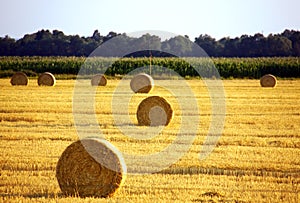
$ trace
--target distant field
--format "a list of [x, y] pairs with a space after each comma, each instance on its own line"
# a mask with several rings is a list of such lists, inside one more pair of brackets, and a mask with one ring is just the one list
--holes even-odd
[[[62, 195], [55, 176], [56, 163], [64, 149], [78, 138], [73, 119], [72, 110], [72, 99], [74, 87], [74, 80], [58, 80], [55, 87], [38, 87], [35, 79], [30, 79], [28, 86], [11, 86], [8, 78], [0, 80], [0, 202], [181, 202], [300, 202], [300, 80], [279, 80], [276, 88], [261, 88], [258, 80], [223, 80], [226, 99], [226, 117], [224, 131], [213, 152], [204, 161], [199, 161], [198, 156], [209, 127], [211, 116], [211, 105], [207, 89], [200, 80], [186, 80], [194, 92], [200, 109], [200, 123], [196, 139], [188, 153], [170, 167], [155, 174], [141, 175], [128, 175], [124, 184], [112, 198], [106, 199], [67, 197]], [[149, 140], [136, 140], [123, 135], [114, 124], [111, 105], [113, 93], [119, 81], [111, 79], [106, 87], [98, 87], [96, 97], [96, 112], [100, 127], [108, 140], [122, 151], [135, 154], [144, 154], [158, 152], [168, 145], [174, 138], [180, 125], [180, 114], [176, 114], [169, 126], [165, 128], [159, 136]], [[149, 95], [158, 95], [166, 97], [173, 105], [175, 113], [180, 110], [175, 97], [166, 93], [163, 88], [155, 88]], [[135, 116], [136, 106], [146, 95], [136, 95], [132, 99], [128, 109], [133, 123], [137, 123]]]

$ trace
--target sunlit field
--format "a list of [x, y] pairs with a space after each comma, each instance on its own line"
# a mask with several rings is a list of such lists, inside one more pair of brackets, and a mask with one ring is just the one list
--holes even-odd
[[[300, 202], [300, 80], [279, 80], [275, 88], [261, 88], [258, 80], [223, 80], [226, 100], [226, 113], [224, 129], [212, 153], [203, 160], [199, 161], [199, 153], [208, 133], [211, 120], [211, 103], [207, 89], [201, 80], [186, 80], [194, 93], [200, 111], [199, 115], [200, 121], [196, 137], [189, 151], [177, 162], [157, 173], [140, 175], [134, 174], [128, 174], [124, 183], [113, 197], [105, 199], [93, 198], [65, 197], [61, 192], [55, 175], [56, 165], [60, 156], [67, 146], [79, 139], [74, 123], [72, 111], [72, 100], [75, 80], [57, 80], [55, 87], [39, 87], [34, 79], [30, 78], [28, 86], [11, 86], [8, 78], [0, 80], [0, 202], [296, 202]], [[164, 88], [156, 87], [151, 91], [150, 95], [164, 96], [173, 105], [174, 117], [169, 125], [153, 138], [144, 140], [135, 139], [123, 134], [114, 123], [112, 101], [115, 89], [118, 85], [119, 80], [109, 79], [107, 86], [97, 88], [95, 103], [95, 110], [100, 127], [106, 139], [114, 145], [122, 152], [134, 154], [149, 154], [159, 152], [172, 143], [177, 134], [181, 124], [181, 111], [178, 99], [182, 94], [174, 96]], [[131, 124], [125, 123], [123, 127], [138, 124], [135, 115], [138, 104], [149, 95], [139, 94], [132, 97], [128, 106]], [[113, 109], [117, 114], [124, 115], [124, 109]], [[162, 83], [176, 84], [176, 80], [172, 81], [162, 81]], [[185, 112], [185, 115], [195, 116], [193, 112]]]

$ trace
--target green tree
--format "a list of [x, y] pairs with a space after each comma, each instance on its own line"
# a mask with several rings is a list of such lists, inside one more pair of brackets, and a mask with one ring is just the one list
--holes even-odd
[[267, 39], [267, 43], [268, 47], [267, 54], [269, 56], [290, 56], [292, 53], [292, 41], [287, 38], [283, 36], [278, 35], [274, 35], [270, 34]]
[[210, 36], [206, 34], [204, 35], [200, 35], [200, 36], [195, 38], [195, 43], [199, 45], [202, 49], [204, 49], [209, 56], [220, 56], [222, 52], [223, 48], [220, 42], [216, 41], [215, 38], [213, 38]]
[[187, 38], [182, 36], [176, 36], [172, 38], [163, 42], [162, 43], [162, 51], [178, 56], [182, 57], [187, 56], [193, 56], [194, 50], [195, 52], [195, 47], [196, 45]]
[[16, 41], [8, 36], [7, 34], [4, 38], [1, 38], [0, 36], [0, 55], [5, 56], [9, 56], [14, 55], [15, 49], [15, 43]]

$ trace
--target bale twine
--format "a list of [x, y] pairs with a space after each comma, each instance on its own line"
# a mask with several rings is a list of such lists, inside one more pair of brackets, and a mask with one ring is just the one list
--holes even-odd
[[266, 76], [265, 74], [262, 78], [261, 76], [260, 83], [263, 88], [264, 87], [275, 87], [277, 83], [276, 77], [274, 75], [268, 74]]
[[107, 82], [107, 80], [105, 76], [106, 75], [100, 74], [96, 74], [98, 75], [94, 75], [91, 80], [91, 85], [94, 86], [106, 86]]
[[55, 76], [49, 72], [44, 72], [46, 73], [42, 73], [38, 78], [38, 85], [41, 86], [54, 86], [56, 82]]
[[17, 72], [12, 76], [10, 81], [11, 85], [22, 85], [26, 86], [28, 83], [28, 79], [26, 74], [22, 72]]
[[173, 115], [173, 111], [171, 106], [164, 98], [157, 96], [152, 96], [143, 100], [139, 105], [137, 111], [137, 117], [138, 123], [139, 125], [148, 126], [158, 126], [162, 125], [167, 126], [171, 120]]
[[154, 81], [152, 77], [149, 75], [144, 73], [140, 73], [140, 74], [135, 75], [132, 79], [130, 83], [130, 86], [133, 92], [138, 93], [149, 93], [152, 89], [154, 85]]
[[68, 146], [62, 154], [57, 164], [56, 171], [56, 176], [61, 190], [64, 194], [69, 196], [90, 197], [111, 197], [121, 185], [125, 178], [126, 172], [126, 165], [119, 151], [111, 144], [106, 140], [95, 138], [86, 138], [75, 142]]

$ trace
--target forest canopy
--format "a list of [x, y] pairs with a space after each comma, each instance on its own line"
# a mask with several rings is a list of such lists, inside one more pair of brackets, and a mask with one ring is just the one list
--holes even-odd
[[[267, 36], [259, 33], [253, 35], [244, 35], [234, 38], [225, 37], [218, 40], [207, 34], [200, 35], [191, 41], [188, 36], [177, 36], [163, 41], [158, 36], [146, 34], [138, 38], [129, 37], [124, 33], [122, 34], [114, 32], [110, 32], [106, 35], [101, 35], [99, 31], [95, 30], [92, 36], [84, 37], [77, 35], [65, 35], [62, 31], [56, 30], [51, 31], [47, 30], [41, 30], [32, 34], [27, 34], [19, 39], [15, 39], [8, 36], [0, 37], [0, 56], [88, 56], [98, 47], [109, 40], [116, 37], [120, 37], [120, 40], [114, 40], [116, 50], [107, 50], [107, 56], [116, 56], [119, 47], [139, 46], [146, 43], [151, 43], [151, 50], [163, 50], [163, 52], [159, 51], [153, 51], [151, 55], [162, 57], [166, 57], [170, 56], [173, 50], [168, 50], [169, 47], [176, 48], [175, 52], [181, 56], [196, 56], [193, 45], [198, 44], [210, 57], [273, 57], [300, 56], [300, 32], [293, 30], [286, 30], [279, 34], [271, 34]], [[151, 52], [137, 52], [137, 57], [146, 56]], [[135, 54], [130, 54], [131, 57], [135, 57]]]

